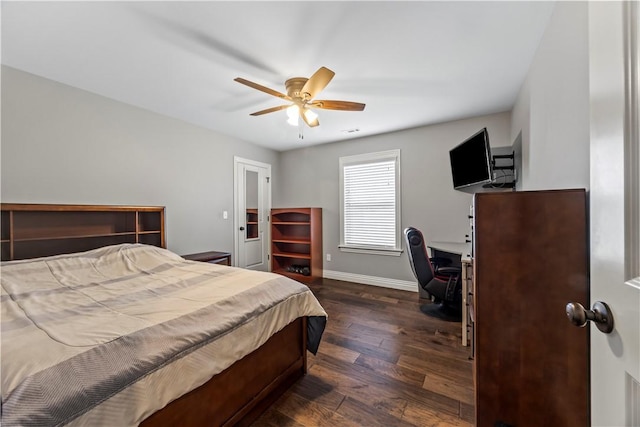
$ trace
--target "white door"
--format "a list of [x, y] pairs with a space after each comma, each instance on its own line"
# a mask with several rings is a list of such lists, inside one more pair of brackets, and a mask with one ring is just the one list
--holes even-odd
[[268, 220], [271, 204], [270, 179], [271, 171], [271, 165], [250, 160], [234, 157], [235, 181], [235, 211], [234, 218], [235, 266], [258, 270], [267, 271], [269, 266], [269, 233]]
[[589, 2], [589, 54], [591, 125], [590, 209], [591, 223], [590, 247], [591, 255], [591, 303], [601, 300], [610, 306], [614, 319], [614, 331], [605, 335], [591, 324], [591, 420], [593, 426], [640, 426], [640, 195], [638, 125], [638, 45], [637, 41], [638, 19], [636, 2]]

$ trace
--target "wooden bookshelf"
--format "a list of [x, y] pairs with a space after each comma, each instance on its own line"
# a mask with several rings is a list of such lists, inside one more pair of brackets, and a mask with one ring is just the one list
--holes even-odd
[[271, 268], [273, 272], [285, 275], [301, 282], [310, 282], [322, 277], [323, 262], [322, 257], [322, 208], [280, 208], [271, 210]]
[[166, 248], [164, 224], [165, 207], [86, 205], [16, 204], [2, 203], [1, 208], [0, 233], [1, 261], [26, 259], [64, 253], [81, 252], [105, 246], [126, 243], [142, 243]]

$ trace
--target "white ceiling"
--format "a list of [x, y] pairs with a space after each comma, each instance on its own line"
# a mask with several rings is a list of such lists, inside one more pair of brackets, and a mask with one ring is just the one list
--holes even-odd
[[[414, 2], [382, 1], [210, 2], [1, 2], [2, 64], [6, 65], [277, 150], [281, 150], [387, 132], [509, 110], [514, 103], [553, 8], [554, 2]], [[318, 110], [320, 127], [302, 129], [304, 139], [299, 139], [299, 129], [287, 124], [285, 110], [252, 118], [248, 113], [283, 104], [279, 99], [232, 81], [239, 76], [286, 94], [284, 81], [291, 77], [309, 77], [322, 65], [337, 73], [317, 98], [353, 101], [367, 104], [364, 112]]]

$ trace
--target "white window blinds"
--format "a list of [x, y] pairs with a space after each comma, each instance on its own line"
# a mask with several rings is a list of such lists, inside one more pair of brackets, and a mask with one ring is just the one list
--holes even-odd
[[398, 250], [398, 232], [399, 208], [398, 204], [399, 152], [395, 150], [391, 152], [375, 153], [370, 155], [341, 158], [342, 191], [343, 197], [342, 204], [343, 232], [341, 245], [348, 247], [379, 250]]

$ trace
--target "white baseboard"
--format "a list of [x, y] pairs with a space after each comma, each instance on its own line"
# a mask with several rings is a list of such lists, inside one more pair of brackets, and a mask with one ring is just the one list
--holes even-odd
[[364, 284], [413, 292], [418, 292], [418, 286], [417, 282], [394, 279], [372, 276], [335, 271], [327, 270], [323, 270], [323, 277], [329, 279], [339, 280]]

